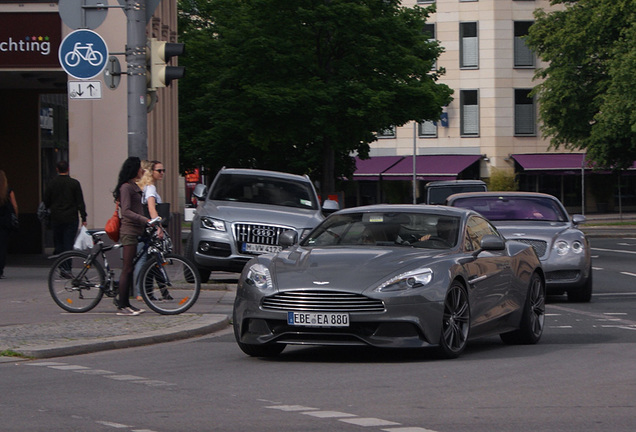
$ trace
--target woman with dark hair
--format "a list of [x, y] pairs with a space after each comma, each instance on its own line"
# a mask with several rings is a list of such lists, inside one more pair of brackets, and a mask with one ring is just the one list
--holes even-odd
[[131, 305], [129, 299], [129, 292], [133, 282], [134, 259], [137, 250], [138, 236], [142, 234], [149, 219], [143, 215], [142, 192], [136, 182], [143, 174], [140, 158], [136, 157], [129, 157], [123, 164], [118, 177], [118, 182], [113, 194], [116, 202], [120, 202], [121, 214], [120, 240], [123, 251], [123, 266], [119, 282], [119, 295], [115, 302], [118, 308], [117, 315], [132, 316], [138, 315], [145, 311]]

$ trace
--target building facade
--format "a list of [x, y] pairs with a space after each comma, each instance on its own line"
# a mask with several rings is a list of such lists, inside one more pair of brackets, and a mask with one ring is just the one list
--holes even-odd
[[[572, 154], [566, 150], [551, 150], [549, 139], [541, 135], [536, 100], [529, 93], [537, 83], [533, 78], [536, 68], [545, 66], [525, 44], [524, 39], [534, 21], [533, 13], [538, 7], [549, 11], [552, 7], [547, 0], [402, 0], [405, 6], [426, 6], [435, 3], [437, 11], [429, 17], [426, 30], [431, 38], [439, 41], [444, 50], [436, 65], [446, 70], [440, 81], [454, 89], [453, 102], [445, 108], [440, 122], [412, 123], [379, 132], [377, 141], [371, 145], [370, 160], [358, 161], [358, 169], [354, 176], [355, 186], [349, 192], [348, 204], [361, 204], [384, 201], [409, 202], [412, 198], [411, 187], [405, 184], [400, 186], [397, 181], [408, 182], [413, 172], [413, 154], [416, 159], [417, 193], [421, 193], [426, 182], [433, 180], [489, 178], [496, 169], [516, 175], [521, 189], [550, 193], [561, 199], [571, 211], [618, 211], [618, 195], [619, 185], [625, 191], [634, 190], [634, 177], [630, 176], [631, 170], [621, 176], [595, 172], [586, 164], [582, 153]], [[623, 205], [627, 208], [636, 205], [629, 193], [625, 193]], [[617, 197], [607, 201], [609, 194]], [[405, 157], [396, 163], [397, 156]]]
[[[0, 169], [5, 171], [19, 203], [21, 228], [18, 236], [14, 236], [9, 250], [14, 253], [42, 253], [51, 245], [50, 232], [41, 228], [36, 216], [36, 210], [48, 181], [55, 175], [55, 164], [64, 158], [69, 161], [71, 176], [79, 180], [82, 186], [88, 214], [88, 227], [102, 228], [114, 209], [112, 194], [120, 167], [128, 155], [128, 126], [126, 64], [125, 58], [127, 34], [126, 16], [122, 8], [114, 7], [119, 3], [111, 0], [107, 15], [102, 23], [94, 29], [107, 43], [109, 55], [119, 59], [123, 74], [117, 88], [108, 88], [103, 73], [89, 80], [101, 82], [101, 97], [97, 99], [80, 99], [69, 97], [69, 90], [77, 80], [64, 73], [58, 58], [58, 49], [63, 38], [73, 30], [61, 21], [57, 1], [2, 1], [0, 5], [0, 137]], [[183, 206], [179, 201], [178, 150], [178, 89], [175, 81], [170, 87], [157, 89], [158, 101], [148, 116], [148, 158], [162, 161], [167, 169], [164, 182], [157, 187], [164, 201], [172, 203], [172, 211], [178, 220]], [[176, 0], [162, 0], [145, 28], [147, 36], [170, 42], [177, 42], [177, 15]]]

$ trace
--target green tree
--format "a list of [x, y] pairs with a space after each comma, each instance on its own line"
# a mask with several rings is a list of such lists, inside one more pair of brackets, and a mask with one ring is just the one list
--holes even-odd
[[335, 192], [335, 179], [351, 175], [354, 168], [351, 151], [368, 157], [369, 144], [376, 139], [373, 132], [412, 121], [437, 120], [443, 106], [451, 102], [452, 89], [436, 81], [443, 70], [432, 69], [442, 49], [423, 29], [431, 9], [402, 7], [399, 0], [180, 0], [180, 40], [186, 44], [187, 54], [180, 63], [187, 68], [187, 77], [180, 81], [180, 119], [183, 168], [203, 165], [215, 172], [223, 165], [262, 168], [309, 174], [313, 179], [322, 179], [322, 194]]
[[634, 75], [636, 64], [636, 10], [633, 0], [553, 0], [551, 5], [563, 5], [562, 10], [547, 12], [540, 10], [535, 11], [536, 22], [530, 29], [527, 43], [549, 65], [537, 71], [536, 77], [545, 80], [533, 90], [538, 97], [543, 132], [550, 137], [552, 148], [585, 149], [589, 158], [604, 167], [624, 168], [631, 166], [636, 157], [636, 89]]

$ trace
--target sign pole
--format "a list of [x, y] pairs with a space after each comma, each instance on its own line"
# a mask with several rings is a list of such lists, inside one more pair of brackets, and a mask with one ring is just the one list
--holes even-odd
[[148, 158], [147, 133], [147, 109], [146, 90], [147, 86], [146, 65], [146, 46], [147, 42], [146, 29], [146, 0], [126, 0], [127, 32], [127, 42], [126, 51], [128, 95], [127, 99], [128, 111], [128, 156], [136, 156], [143, 160]]

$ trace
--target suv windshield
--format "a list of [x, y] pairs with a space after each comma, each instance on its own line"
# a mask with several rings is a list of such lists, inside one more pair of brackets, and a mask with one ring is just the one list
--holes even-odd
[[314, 200], [310, 183], [305, 183], [284, 179], [264, 176], [237, 174], [224, 174], [219, 176], [212, 189], [209, 198], [213, 200], [252, 203], [310, 209], [314, 210], [318, 209], [318, 203]]
[[460, 198], [453, 201], [453, 206], [470, 209], [478, 212], [491, 221], [520, 220], [535, 220], [540, 221], [563, 222], [568, 220], [567, 216], [561, 209], [552, 199], [537, 197], [497, 196], [489, 197], [474, 197]]
[[459, 232], [460, 219], [456, 217], [443, 216], [435, 214], [397, 212], [379, 212], [377, 213], [352, 213], [332, 216], [324, 222], [302, 242], [302, 246], [350, 246], [354, 245], [369, 246], [406, 246], [437, 249], [448, 249], [456, 245]]

